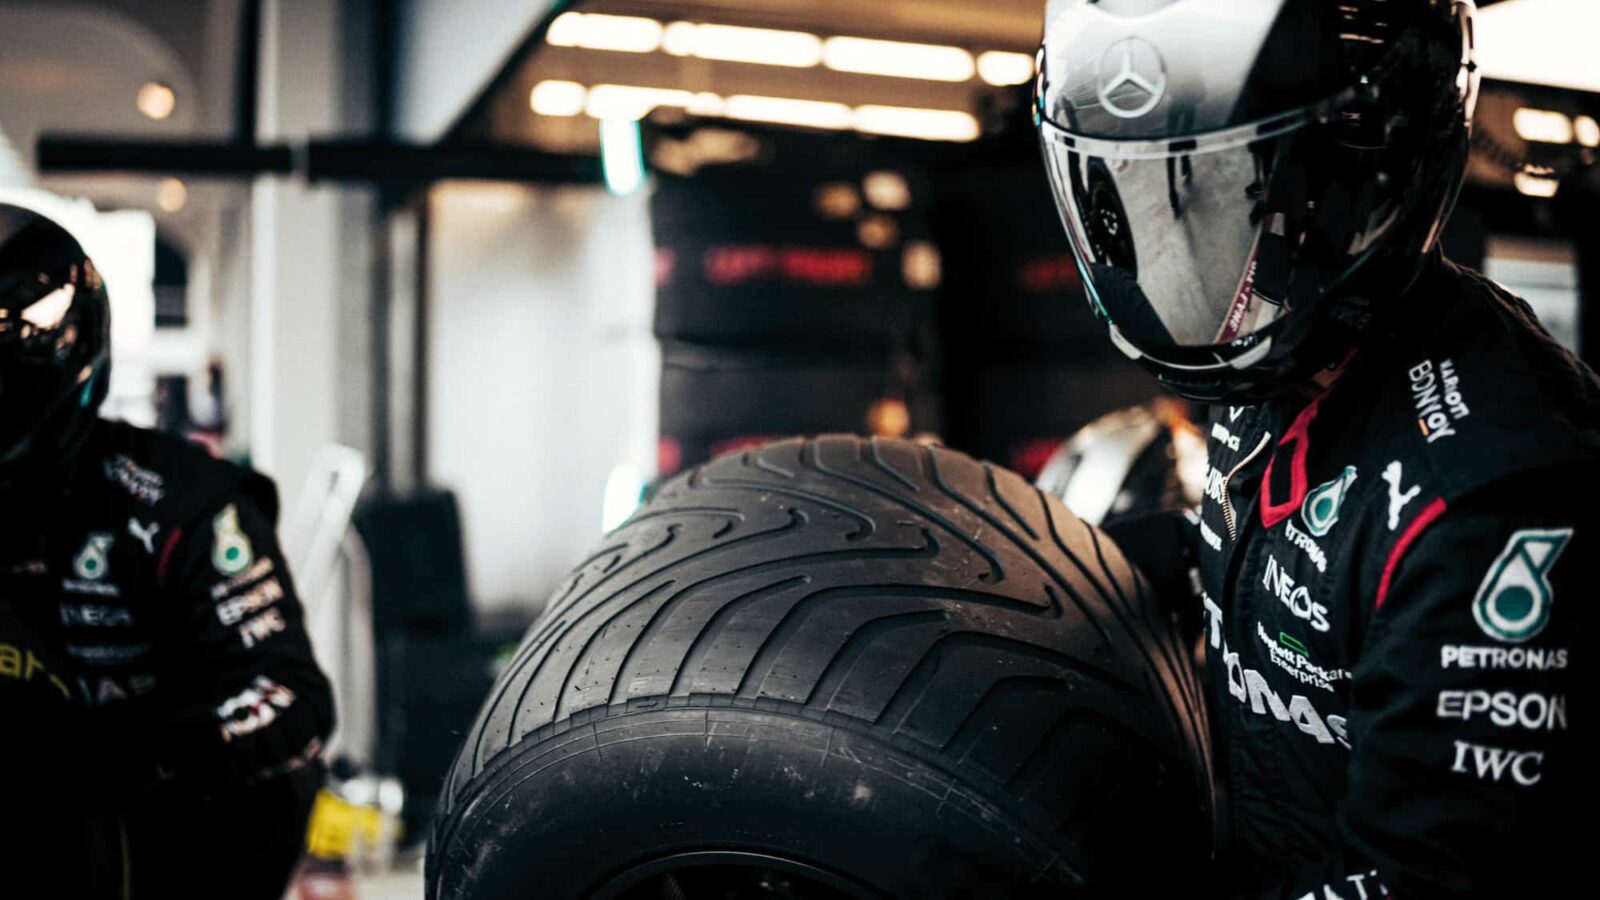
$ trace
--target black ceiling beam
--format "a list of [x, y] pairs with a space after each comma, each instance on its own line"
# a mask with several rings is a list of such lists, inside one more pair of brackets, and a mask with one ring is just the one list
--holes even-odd
[[37, 145], [37, 163], [41, 173], [86, 172], [134, 172], [156, 174], [182, 174], [224, 177], [244, 177], [264, 174], [287, 175], [293, 173], [293, 154], [289, 145], [256, 145], [229, 141], [205, 142], [156, 141], [44, 134], [39, 137]]
[[236, 178], [297, 175], [311, 182], [329, 181], [397, 185], [418, 185], [446, 179], [478, 179], [553, 184], [594, 184], [603, 181], [602, 165], [597, 157], [546, 153], [537, 150], [496, 146], [429, 146], [363, 139], [313, 140], [298, 144], [243, 144], [231, 141], [159, 141], [44, 134], [38, 139], [36, 160], [41, 173], [111, 173]]
[[476, 179], [541, 183], [600, 183], [603, 179], [602, 164], [597, 156], [555, 154], [532, 149], [498, 145], [464, 146], [420, 145], [358, 139], [310, 141], [306, 146], [304, 174], [311, 181], [429, 182], [448, 179]]

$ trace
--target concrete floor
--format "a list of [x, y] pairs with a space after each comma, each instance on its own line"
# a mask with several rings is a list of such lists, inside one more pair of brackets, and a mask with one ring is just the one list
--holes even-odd
[[424, 895], [424, 882], [420, 866], [414, 869], [403, 870], [360, 879], [357, 883], [357, 895], [360, 900], [420, 900]]

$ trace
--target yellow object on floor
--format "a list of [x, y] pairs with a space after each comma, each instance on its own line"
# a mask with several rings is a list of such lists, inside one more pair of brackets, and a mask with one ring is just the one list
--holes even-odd
[[308, 836], [308, 851], [311, 856], [321, 859], [348, 859], [363, 852], [370, 853], [394, 841], [397, 837], [398, 825], [394, 817], [375, 807], [352, 803], [323, 788], [318, 794], [313, 808]]

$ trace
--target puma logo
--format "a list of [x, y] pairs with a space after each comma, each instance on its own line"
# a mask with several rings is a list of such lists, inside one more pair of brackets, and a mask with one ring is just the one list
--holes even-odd
[[152, 523], [147, 526], [141, 526], [136, 518], [130, 518], [127, 527], [129, 534], [141, 542], [148, 553], [154, 554], [154, 539], [160, 528], [159, 523]]
[[1389, 509], [1388, 526], [1391, 531], [1398, 529], [1401, 511], [1420, 494], [1421, 486], [1415, 486], [1407, 491], [1402, 491], [1402, 464], [1398, 460], [1389, 464], [1381, 475], [1389, 486]]

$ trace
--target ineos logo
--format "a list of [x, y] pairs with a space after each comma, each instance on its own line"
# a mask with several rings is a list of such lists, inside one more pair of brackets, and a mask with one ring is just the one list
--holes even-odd
[[1098, 95], [1103, 108], [1113, 116], [1126, 119], [1139, 118], [1151, 112], [1166, 95], [1167, 75], [1163, 58], [1153, 45], [1139, 37], [1129, 37], [1110, 46], [1100, 60], [1098, 72], [1100, 85]]

